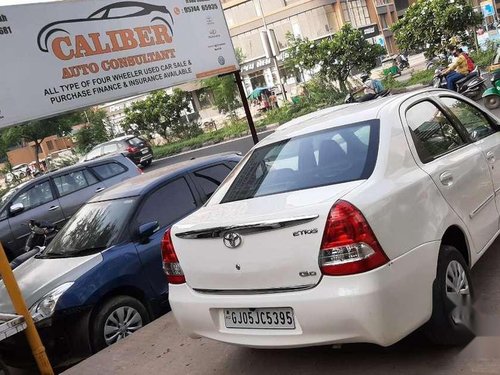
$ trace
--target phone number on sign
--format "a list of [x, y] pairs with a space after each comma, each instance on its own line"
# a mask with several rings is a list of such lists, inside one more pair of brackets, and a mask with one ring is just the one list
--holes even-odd
[[187, 6], [183, 8], [184, 12], [184, 13], [197, 12], [201, 10], [201, 11], [214, 10], [218, 9], [218, 5], [216, 4], [203, 4], [205, 5], [197, 6], [199, 5], [193, 6]]
[[0, 35], [12, 34], [12, 31], [10, 26], [6, 27], [0, 27]]

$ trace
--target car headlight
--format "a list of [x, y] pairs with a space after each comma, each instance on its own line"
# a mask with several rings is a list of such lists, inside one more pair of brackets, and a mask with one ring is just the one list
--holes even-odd
[[33, 305], [30, 310], [30, 314], [34, 317], [37, 316], [38, 320], [49, 318], [53, 315], [55, 308], [59, 299], [75, 282], [68, 282], [59, 286], [47, 294]]

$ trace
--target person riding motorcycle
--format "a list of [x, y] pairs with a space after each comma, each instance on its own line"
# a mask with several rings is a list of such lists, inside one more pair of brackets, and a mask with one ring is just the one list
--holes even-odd
[[465, 77], [470, 73], [468, 60], [461, 49], [454, 47], [452, 53], [455, 58], [454, 62], [446, 69], [441, 73], [446, 76], [448, 90], [456, 91], [456, 82]]
[[363, 102], [368, 101], [374, 99], [379, 92], [383, 91], [382, 85], [379, 80], [371, 79], [367, 73], [363, 73], [360, 77], [362, 82], [363, 82], [363, 86], [358, 90], [355, 93], [359, 92], [364, 90], [364, 95], [357, 100], [359, 102]]

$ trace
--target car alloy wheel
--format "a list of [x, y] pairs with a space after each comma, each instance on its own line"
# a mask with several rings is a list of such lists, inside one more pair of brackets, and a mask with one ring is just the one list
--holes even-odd
[[471, 298], [469, 286], [469, 283], [466, 272], [462, 266], [458, 261], [454, 260], [448, 264], [446, 275], [446, 297], [452, 302], [455, 307], [451, 313], [451, 319], [456, 324], [469, 324], [469, 314], [465, 313], [469, 310], [469, 306], [471, 302]]
[[104, 339], [107, 346], [111, 345], [135, 332], [143, 326], [142, 318], [139, 312], [131, 306], [120, 306], [108, 316], [104, 325]]
[[498, 108], [500, 105], [500, 97], [495, 95], [491, 95], [484, 98], [484, 103], [487, 108], [491, 110]]
[[455, 247], [448, 245], [442, 245], [439, 253], [436, 278], [433, 287], [433, 309], [431, 318], [427, 324], [425, 330], [429, 339], [436, 344], [441, 345], [457, 345], [462, 346], [467, 344], [474, 338], [473, 325], [473, 313], [472, 303], [474, 294], [468, 266], [463, 256]]

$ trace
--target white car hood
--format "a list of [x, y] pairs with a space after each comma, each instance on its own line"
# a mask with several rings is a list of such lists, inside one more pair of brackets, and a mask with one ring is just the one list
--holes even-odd
[[[31, 258], [13, 271], [22, 293], [28, 308], [32, 306], [45, 295], [57, 287], [67, 282], [71, 282], [76, 280], [85, 273], [94, 267], [102, 261], [102, 255], [98, 253], [90, 256], [69, 258], [47, 259], [41, 259]], [[4, 284], [3, 280], [0, 280], [0, 313], [14, 313], [14, 309]]]

